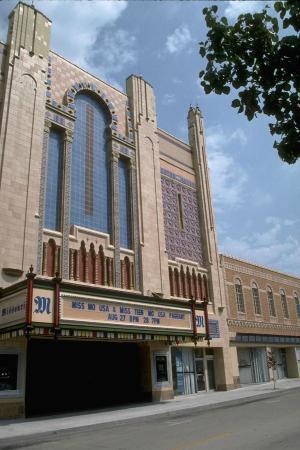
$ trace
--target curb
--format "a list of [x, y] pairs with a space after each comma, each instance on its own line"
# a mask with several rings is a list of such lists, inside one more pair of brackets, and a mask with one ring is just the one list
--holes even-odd
[[161, 412], [156, 412], [138, 417], [121, 418], [117, 420], [112, 420], [103, 422], [93, 423], [89, 425], [74, 425], [74, 427], [62, 428], [57, 428], [56, 430], [48, 431], [34, 432], [26, 434], [21, 434], [6, 438], [0, 438], [0, 449], [5, 450], [12, 450], [26, 447], [32, 444], [42, 443], [54, 439], [59, 435], [67, 436], [71, 434], [92, 431], [100, 427], [107, 427], [121, 425], [130, 422], [134, 423], [145, 422], [155, 419], [185, 416], [190, 415], [201, 414], [211, 410], [217, 409], [228, 408], [240, 405], [244, 405], [265, 400], [272, 397], [277, 397], [285, 393], [295, 390], [299, 390], [300, 386], [292, 387], [291, 388], [283, 389], [278, 388], [273, 391], [242, 398], [227, 400], [206, 405], [201, 405], [189, 407], [184, 407], [180, 409]]

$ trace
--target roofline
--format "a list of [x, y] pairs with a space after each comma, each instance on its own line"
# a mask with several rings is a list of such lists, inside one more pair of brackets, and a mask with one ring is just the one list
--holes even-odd
[[270, 267], [261, 265], [254, 262], [250, 261], [240, 258], [236, 257], [236, 256], [224, 253], [219, 253], [220, 256], [222, 256], [233, 259], [237, 261], [238, 261], [252, 265], [262, 269], [268, 270], [272, 272], [292, 278], [297, 280], [300, 281], [300, 276], [298, 276], [284, 272], [271, 268]]
[[105, 81], [83, 68], [71, 61], [65, 57], [54, 51], [55, 50], [50, 49], [49, 52], [57, 56], [67, 62], [76, 67], [87, 74], [87, 75], [91, 76], [97, 80], [103, 83], [109, 87], [115, 90], [119, 93], [128, 98], [127, 94]]
[[191, 145], [186, 142], [173, 135], [167, 131], [162, 129], [158, 127], [157, 126], [158, 134], [160, 133], [160, 132], [167, 135], [180, 143], [180, 144], [185, 146], [189, 148], [190, 151], [191, 149]]

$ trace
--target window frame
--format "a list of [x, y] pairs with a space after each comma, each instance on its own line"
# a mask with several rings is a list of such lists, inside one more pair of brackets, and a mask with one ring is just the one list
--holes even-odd
[[235, 289], [235, 294], [237, 309], [238, 312], [243, 314], [246, 312], [245, 309], [245, 303], [244, 299], [243, 288], [241, 280], [238, 278], [236, 278], [234, 283]]
[[[252, 289], [252, 296], [254, 308], [255, 315], [257, 315], [261, 316], [262, 314], [261, 303], [259, 294], [259, 290], [258, 286], [256, 282], [252, 282], [251, 291]], [[254, 295], [254, 291], [256, 291], [256, 295]]]
[[298, 320], [300, 320], [300, 301], [299, 296], [297, 292], [294, 292], [293, 296], [295, 304], [296, 310], [297, 321]]
[[24, 380], [22, 376], [22, 374], [24, 370], [24, 363], [25, 365], [24, 359], [25, 357], [23, 351], [20, 350], [22, 349], [11, 348], [7, 348], [5, 349], [1, 349], [0, 354], [1, 355], [13, 355], [17, 356], [17, 364], [16, 385], [16, 389], [12, 390], [1, 390], [0, 393], [0, 399], [2, 398], [13, 397], [13, 398], [20, 397], [23, 395], [24, 389]]
[[280, 292], [280, 298], [283, 315], [284, 319], [289, 319], [290, 317], [287, 301], [286, 295], [284, 289], [280, 289], [279, 294]]
[[271, 317], [277, 318], [277, 314], [275, 304], [274, 296], [272, 288], [269, 286], [267, 286], [267, 296], [269, 310], [270, 316]]

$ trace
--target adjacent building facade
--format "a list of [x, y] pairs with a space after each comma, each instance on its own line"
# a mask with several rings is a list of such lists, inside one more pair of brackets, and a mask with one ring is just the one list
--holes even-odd
[[[228, 257], [219, 257], [208, 173], [202, 115], [198, 107], [191, 107], [187, 115], [189, 142], [185, 143], [158, 127], [154, 88], [141, 77], [132, 75], [127, 79], [125, 94], [50, 50], [51, 21], [32, 6], [19, 2], [10, 15], [7, 43], [0, 43], [0, 141], [1, 145], [0, 186], [0, 417], [17, 417], [93, 408], [133, 401], [156, 401], [212, 389], [231, 389], [250, 381], [242, 363], [264, 345], [239, 340], [251, 334], [247, 327], [241, 331], [231, 286], [238, 277], [244, 291], [249, 280], [230, 271]], [[286, 347], [286, 376], [300, 376], [296, 369], [296, 343], [272, 345], [282, 358]], [[297, 337], [297, 317], [291, 316], [281, 330], [294, 329], [283, 335]], [[262, 323], [249, 308], [243, 317], [245, 322]], [[287, 299], [299, 291], [299, 280], [294, 279], [294, 292], [282, 285]], [[261, 314], [263, 323], [271, 323], [269, 316]], [[264, 382], [268, 375], [250, 379]], [[252, 280], [263, 290], [261, 279]], [[254, 334], [263, 335], [258, 324]]]
[[[283, 273], [226, 255], [220, 255], [226, 288], [227, 320], [231, 347], [236, 350], [236, 362], [233, 358], [233, 369], [239, 377], [241, 384], [266, 382], [273, 378], [300, 377], [300, 279]], [[275, 373], [268, 366], [267, 361], [271, 354], [277, 362]]]

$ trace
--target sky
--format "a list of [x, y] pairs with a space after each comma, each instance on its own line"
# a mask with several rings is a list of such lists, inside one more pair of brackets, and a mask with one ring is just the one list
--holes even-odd
[[[51, 46], [53, 50], [124, 91], [126, 78], [131, 74], [142, 75], [155, 89], [159, 127], [187, 142], [187, 113], [190, 105], [198, 105], [204, 115], [206, 134], [206, 142], [220, 251], [262, 265], [299, 276], [300, 270], [300, 161], [293, 165], [289, 165], [280, 160], [273, 146], [273, 139], [268, 130], [268, 118], [262, 116], [250, 122], [231, 107], [232, 96], [205, 95], [200, 85], [198, 73], [207, 66], [199, 54], [199, 42], [205, 40], [207, 31], [202, 12], [205, 6], [218, 4], [220, 13], [233, 22], [240, 13], [260, 10], [266, 2], [255, 1], [117, 1], [35, 0], [35, 6], [47, 15], [53, 22]], [[0, 39], [5, 42], [7, 29], [7, 15], [17, 2], [13, 0], [1, 0], [0, 5]]]

